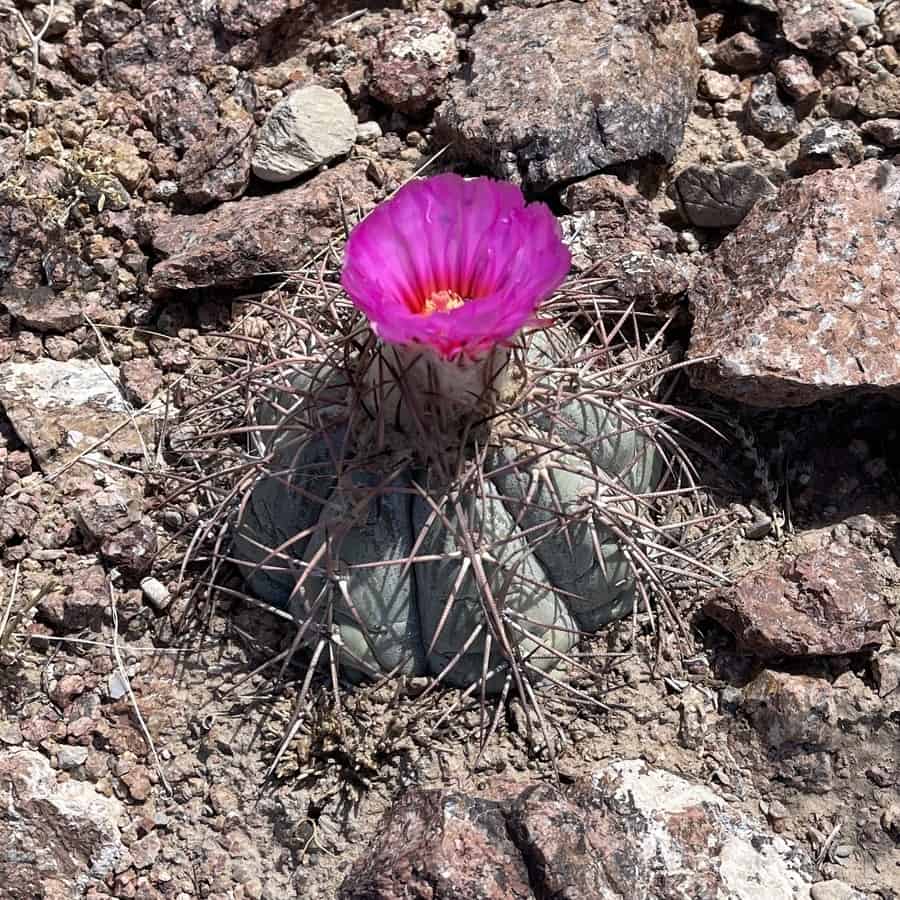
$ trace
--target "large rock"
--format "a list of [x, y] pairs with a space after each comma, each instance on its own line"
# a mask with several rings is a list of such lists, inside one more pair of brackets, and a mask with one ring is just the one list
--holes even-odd
[[812, 869], [806, 854], [770, 832], [766, 826], [729, 810], [723, 799], [709, 789], [637, 760], [616, 762], [568, 788], [542, 784], [528, 786], [521, 792], [509, 784], [505, 801], [478, 800], [434, 791], [412, 790], [386, 817], [373, 849], [360, 858], [349, 874], [339, 894], [341, 900], [451, 900], [474, 897], [514, 900], [520, 898], [566, 897], [575, 900], [627, 900], [650, 896], [664, 900], [686, 897], [732, 897], [744, 900], [767, 900], [772, 897], [808, 900]]
[[458, 50], [455, 36], [449, 17], [440, 9], [425, 9], [412, 14], [404, 10], [391, 25], [380, 34], [377, 49], [370, 62], [369, 90], [372, 95], [393, 108], [406, 113], [419, 113], [443, 99], [447, 82], [458, 64]]
[[305, 184], [267, 196], [250, 198], [225, 204], [209, 212], [192, 216], [175, 216], [159, 225], [153, 236], [153, 246], [164, 258], [151, 273], [149, 289], [154, 293], [213, 286], [234, 286], [249, 282], [259, 276], [273, 276], [299, 268], [310, 254], [327, 246], [336, 228], [342, 225], [344, 212], [357, 209], [367, 212], [376, 202], [376, 187], [366, 178], [366, 162], [354, 161], [324, 172]]
[[684, 255], [676, 252], [677, 240], [673, 231], [661, 222], [649, 202], [636, 190], [610, 175], [598, 175], [570, 186], [562, 196], [562, 204], [574, 214], [560, 218], [564, 236], [571, 252], [575, 271], [608, 280], [604, 292], [645, 309], [665, 307], [688, 290], [696, 269]]
[[260, 131], [252, 160], [252, 172], [263, 181], [278, 183], [291, 180], [348, 153], [356, 141], [356, 118], [339, 93], [317, 85], [308, 85], [295, 90], [273, 108]]
[[[44, 471], [68, 462], [90, 450], [89, 460], [102, 454], [113, 456], [139, 456], [153, 441], [153, 422], [131, 408], [117, 387], [118, 374], [115, 367], [102, 365], [96, 361], [73, 359], [65, 362], [44, 359], [34, 362], [19, 363], [11, 362], [0, 365], [0, 405], [18, 436], [33, 454]], [[159, 412], [158, 407], [146, 411], [154, 415]]]
[[456, 154], [487, 167], [500, 176], [542, 189], [564, 180], [589, 175], [611, 165], [646, 159], [670, 162], [677, 151], [694, 100], [698, 71], [696, 32], [691, 11], [682, 0], [589, 0], [583, 3], [565, 1], [533, 7], [507, 6], [489, 14], [467, 44], [471, 62], [464, 78], [453, 83], [449, 99], [438, 108], [436, 119], [438, 137], [451, 143]]
[[878, 644], [882, 627], [892, 615], [880, 586], [880, 578], [869, 556], [856, 548], [832, 544], [826, 548], [803, 554], [788, 562], [777, 573], [764, 569], [749, 573], [735, 585], [716, 594], [707, 601], [704, 611], [734, 634], [741, 650], [765, 658], [782, 656], [827, 655], [855, 653]]
[[900, 193], [900, 173], [890, 164], [871, 161], [852, 168], [823, 171], [784, 184], [774, 200], [759, 202], [711, 256], [695, 280], [690, 297], [694, 320], [689, 356], [694, 359], [713, 358], [690, 369], [693, 382], [713, 392], [759, 406], [802, 405], [859, 388], [900, 391], [900, 226], [896, 214]]
[[0, 808], [0, 880], [6, 900], [68, 900], [82, 896], [87, 889], [101, 886], [127, 852], [122, 842], [118, 825], [123, 809], [118, 800], [99, 794], [91, 784], [73, 779], [58, 781], [46, 757], [32, 750], [13, 750], [0, 754], [0, 790], [5, 798]]
[[859, 30], [875, 24], [876, 18], [874, 10], [863, 2], [852, 0], [817, 0], [811, 4], [808, 0], [775, 0], [785, 37], [796, 47], [814, 54], [829, 56], [841, 51]]

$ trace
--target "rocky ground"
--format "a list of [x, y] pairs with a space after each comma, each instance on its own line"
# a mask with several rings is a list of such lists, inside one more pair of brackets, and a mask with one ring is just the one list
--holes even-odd
[[[336, 0], [63, 0], [50, 4], [0, 0], [0, 597], [0, 890], [12, 900], [28, 898], [622, 898], [894, 898], [900, 896], [900, 435], [900, 48], [898, 0], [628, 0], [368, 3]], [[338, 711], [325, 697], [268, 777], [303, 673], [259, 669], [287, 640], [283, 621], [224, 597], [200, 619], [179, 578], [180, 559], [203, 511], [174, 463], [178, 415], [196, 385], [266, 332], [259, 302], [294, 309], [317, 283], [331, 283], [345, 229], [415, 173], [451, 169], [512, 179], [558, 213], [579, 276], [645, 313], [678, 314], [676, 338], [692, 363], [675, 399], [713, 424], [725, 438], [699, 433], [691, 446], [718, 528], [712, 562], [731, 578], [727, 588], [679, 593], [682, 629], [624, 622], [599, 638], [593, 684], [609, 701], [604, 714], [562, 707], [554, 719], [555, 755], [527, 740], [514, 701], [479, 758], [477, 709], [456, 712], [437, 735], [429, 731], [412, 683], [348, 689]], [[451, 692], [431, 699], [439, 714], [456, 702]]]

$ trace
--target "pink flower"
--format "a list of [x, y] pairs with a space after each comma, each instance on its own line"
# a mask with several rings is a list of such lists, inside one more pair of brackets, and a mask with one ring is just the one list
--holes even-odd
[[534, 321], [536, 308], [561, 284], [570, 267], [570, 254], [563, 244], [557, 220], [543, 203], [526, 205], [521, 191], [514, 185], [485, 178], [466, 180], [454, 174], [444, 174], [407, 184], [354, 227], [347, 243], [341, 283], [353, 302], [368, 317], [375, 333], [386, 342], [397, 344], [419, 343], [430, 346], [447, 359], [463, 353], [471, 357], [511, 338], [522, 326]]

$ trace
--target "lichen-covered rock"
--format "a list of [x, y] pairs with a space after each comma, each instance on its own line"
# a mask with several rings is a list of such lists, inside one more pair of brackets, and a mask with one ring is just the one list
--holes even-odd
[[891, 164], [871, 161], [850, 168], [819, 172], [784, 184], [775, 199], [760, 202], [710, 257], [695, 281], [690, 297], [694, 319], [689, 356], [713, 358], [717, 361], [692, 367], [691, 380], [716, 393], [761, 406], [801, 405], [859, 388], [900, 391], [900, 226], [895, 215], [900, 196], [900, 174]]
[[670, 162], [677, 151], [693, 103], [698, 70], [693, 14], [681, 0], [627, 0], [621, 3], [599, 0], [577, 3], [565, 0], [532, 8], [508, 5], [488, 15], [468, 43], [471, 64], [465, 79], [453, 82], [449, 99], [437, 109], [436, 124], [438, 137], [451, 143], [456, 154], [485, 166], [499, 176], [543, 189], [564, 180], [591, 174], [611, 165], [647, 159]]
[[366, 163], [353, 161], [325, 172], [303, 185], [268, 196], [249, 198], [224, 204], [209, 212], [191, 216], [175, 216], [158, 225], [153, 236], [153, 248], [164, 258], [152, 271], [148, 289], [155, 293], [216, 285], [231, 286], [251, 281], [255, 277], [275, 274], [297, 268], [312, 251], [328, 244], [333, 230], [342, 224], [342, 209], [370, 209], [376, 201], [376, 188], [366, 177]]
[[291, 180], [324, 164], [349, 153], [356, 140], [356, 118], [339, 93], [316, 85], [307, 85], [292, 92], [274, 107], [260, 130], [252, 160], [252, 172], [263, 181], [279, 183]]
[[778, 573], [762, 570], [748, 574], [732, 587], [717, 593], [707, 601], [704, 611], [734, 634], [741, 650], [762, 657], [849, 654], [876, 646], [881, 640], [881, 628], [890, 620], [890, 609], [882, 592], [879, 576], [868, 556], [855, 548], [831, 544], [828, 548], [804, 554], [785, 564]]

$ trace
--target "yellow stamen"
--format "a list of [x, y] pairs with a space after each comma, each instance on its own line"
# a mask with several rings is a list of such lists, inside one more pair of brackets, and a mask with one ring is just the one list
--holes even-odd
[[453, 291], [449, 290], [442, 290], [434, 293], [427, 298], [423, 305], [421, 313], [424, 315], [429, 315], [435, 312], [446, 312], [460, 307], [464, 305], [465, 299]]

